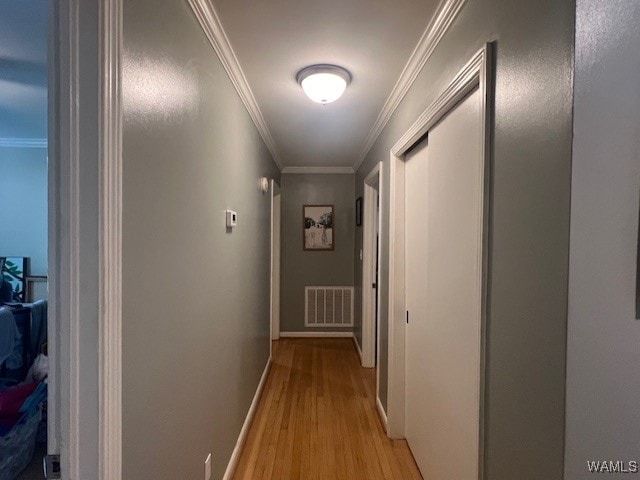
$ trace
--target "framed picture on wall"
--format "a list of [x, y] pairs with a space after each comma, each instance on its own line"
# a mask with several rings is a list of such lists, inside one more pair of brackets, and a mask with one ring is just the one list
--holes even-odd
[[355, 210], [356, 227], [357, 226], [361, 226], [362, 224], [362, 197], [358, 197], [356, 201]]
[[306, 251], [333, 251], [335, 246], [334, 223], [334, 205], [303, 205], [303, 249]]

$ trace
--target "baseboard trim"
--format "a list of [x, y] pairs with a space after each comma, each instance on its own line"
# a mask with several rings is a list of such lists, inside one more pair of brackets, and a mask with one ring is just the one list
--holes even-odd
[[229, 480], [233, 477], [253, 420], [264, 388], [271, 363], [271, 357], [270, 357], [264, 370], [255, 394], [235, 446], [226, 469], [223, 480]]
[[354, 333], [350, 331], [344, 332], [313, 332], [305, 331], [303, 332], [280, 332], [280, 337], [283, 338], [352, 338]]
[[379, 415], [383, 425], [385, 432], [388, 432], [387, 420], [387, 416], [380, 399], [379, 397], [376, 397], [376, 404], [378, 412]]
[[359, 344], [358, 343], [355, 333], [353, 335], [353, 342], [360, 359], [361, 366], [365, 366], [363, 364], [363, 356], [362, 351]]

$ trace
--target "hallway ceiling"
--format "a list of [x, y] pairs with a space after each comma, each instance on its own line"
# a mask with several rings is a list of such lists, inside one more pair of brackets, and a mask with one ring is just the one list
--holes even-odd
[[[257, 1], [253, 0], [212, 0], [219, 17], [264, 117], [267, 126], [274, 140], [276, 151], [284, 167], [353, 167], [358, 161], [368, 135], [408, 60], [434, 14], [439, 0], [296, 0]], [[310, 101], [296, 82], [296, 72], [309, 65], [321, 63], [335, 64], [348, 69], [353, 78], [342, 98], [332, 104], [322, 105]]]

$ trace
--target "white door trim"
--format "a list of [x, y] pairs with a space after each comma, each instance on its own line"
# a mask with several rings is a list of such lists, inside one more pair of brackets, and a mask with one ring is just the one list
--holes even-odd
[[[377, 359], [374, 358], [376, 350], [376, 324], [378, 324], [379, 310], [378, 317], [374, 319], [374, 313], [371, 307], [374, 299], [372, 285], [374, 283], [379, 283], [379, 278], [375, 278], [374, 267], [375, 263], [376, 211], [376, 204], [378, 196], [383, 199], [380, 191], [382, 184], [382, 162], [378, 162], [364, 180], [363, 223], [363, 250], [362, 275], [362, 366], [366, 368], [372, 368], [378, 365]], [[380, 215], [378, 216], [377, 225], [379, 233], [381, 230]], [[380, 265], [380, 252], [383, 248], [379, 245], [378, 254], [378, 265]], [[380, 305], [379, 287], [375, 291], [378, 298], [378, 305]]]
[[[280, 239], [280, 231], [275, 231], [274, 227], [275, 213], [275, 197], [281, 194], [280, 188], [276, 181], [272, 179], [270, 182], [270, 202], [271, 220], [270, 231], [271, 229], [270, 256], [270, 340], [278, 340], [280, 336], [280, 323], [279, 308], [277, 309], [278, 315], [274, 315], [274, 301], [280, 301], [280, 297], [278, 293], [278, 299], [274, 299], [276, 288], [275, 282], [280, 282], [280, 269], [276, 269], [275, 261], [276, 257], [274, 248], [275, 244], [276, 234], [278, 239], [277, 245], [281, 248]], [[280, 210], [279, 214], [281, 214], [281, 202], [280, 205]]]
[[99, 138], [100, 143], [99, 156], [100, 185], [99, 200], [100, 221], [99, 226], [99, 384], [99, 480], [108, 480], [122, 477], [122, 176], [123, 172], [122, 157], [121, 63], [123, 37], [122, 0], [106, 0], [100, 3], [100, 96], [99, 113], [100, 117]]
[[48, 180], [48, 274], [49, 302], [48, 342], [51, 366], [48, 388], [48, 453], [60, 455], [63, 478], [78, 479], [80, 470], [80, 423], [79, 419], [80, 401], [80, 238], [79, 124], [79, 0], [58, 1], [50, 0], [49, 4], [48, 63], [49, 100], [48, 155], [49, 159]]
[[[122, 422], [121, 417], [121, 366], [122, 168], [121, 73], [122, 37], [122, 0], [98, 1], [99, 28], [97, 32], [81, 24], [81, 0], [50, 0], [49, 43], [49, 189], [49, 346], [52, 366], [49, 387], [49, 426], [48, 453], [60, 454], [62, 479], [79, 480], [83, 471], [90, 472], [98, 480], [121, 479]], [[81, 184], [81, 147], [87, 149], [86, 157], [90, 171], [94, 147], [98, 153], [98, 270], [81, 262], [81, 237], [88, 226], [83, 225], [81, 198], [83, 190], [95, 189], [95, 185]], [[81, 275], [99, 278], [97, 314], [97, 352], [91, 344], [81, 353], [80, 337], [82, 329], [89, 329], [81, 320], [81, 309], [95, 306], [94, 292], [81, 290]], [[92, 53], [80, 50], [81, 35], [96, 36], [99, 50], [99, 74], [95, 83], [83, 63]], [[82, 364], [83, 357], [90, 366], [96, 357], [98, 382], [97, 404], [93, 392], [81, 392], [81, 381], [86, 375], [87, 366]], [[80, 133], [85, 117], [91, 122], [97, 105], [99, 121], [96, 138], [82, 139]], [[80, 458], [83, 448], [91, 448], [94, 443], [97, 447], [98, 471], [94, 472], [93, 459]], [[81, 421], [93, 422], [97, 420], [97, 431], [90, 425], [81, 430]], [[86, 89], [82, 96], [81, 82]]]
[[404, 157], [406, 152], [422, 138], [430, 129], [475, 88], [479, 88], [481, 95], [481, 109], [483, 117], [482, 145], [484, 168], [483, 221], [481, 238], [482, 250], [481, 360], [480, 365], [480, 420], [479, 439], [480, 479], [483, 475], [485, 362], [488, 247], [490, 156], [490, 124], [492, 102], [491, 65], [491, 44], [486, 44], [484, 48], [475, 54], [431, 105], [424, 111], [392, 148], [390, 152], [389, 263], [389, 364], [387, 416], [388, 422], [388, 435], [393, 438], [403, 438], [405, 431], [405, 268], [405, 212]]

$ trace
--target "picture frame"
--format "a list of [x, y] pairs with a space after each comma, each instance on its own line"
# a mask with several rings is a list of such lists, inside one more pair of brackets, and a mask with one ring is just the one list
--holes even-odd
[[356, 199], [355, 210], [355, 218], [356, 226], [359, 226], [358, 227], [362, 225], [362, 204], [363, 200], [361, 196]]
[[302, 220], [303, 234], [303, 251], [333, 251], [335, 248], [335, 230], [334, 226], [335, 212], [334, 205], [303, 205], [303, 216]]

